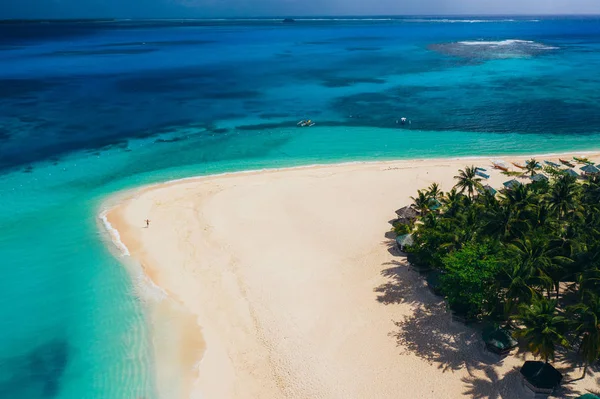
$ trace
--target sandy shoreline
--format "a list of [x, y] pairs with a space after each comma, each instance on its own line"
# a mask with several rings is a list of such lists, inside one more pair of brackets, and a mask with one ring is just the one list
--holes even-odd
[[[163, 290], [166, 297], [152, 300], [151, 312], [160, 398], [378, 398], [387, 397], [426, 398], [487, 397], [516, 398], [524, 395], [514, 369], [523, 363], [523, 355], [510, 357], [501, 362], [483, 350], [477, 333], [451, 320], [442, 303], [425, 288], [421, 277], [390, 249], [391, 239], [384, 237], [396, 209], [411, 202], [409, 197], [436, 181], [444, 191], [451, 189], [457, 169], [473, 164], [488, 169], [490, 185], [499, 189], [510, 178], [490, 169], [490, 157], [453, 159], [409, 160], [318, 165], [207, 176], [183, 179], [133, 190], [109, 201], [106, 219], [118, 233], [132, 260], [140, 264], [146, 277]], [[596, 387], [595, 376], [573, 385], [575, 392]], [[504, 156], [505, 161], [521, 161], [530, 157]], [[535, 157], [556, 161], [560, 154]], [[598, 153], [587, 153], [588, 158], [600, 160]], [[148, 217], [152, 222], [147, 230], [142, 222]]]

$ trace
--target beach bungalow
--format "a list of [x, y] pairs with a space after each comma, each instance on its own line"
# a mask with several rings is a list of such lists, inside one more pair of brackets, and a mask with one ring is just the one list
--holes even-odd
[[578, 173], [572, 169], [568, 169], [564, 170], [564, 173], [575, 178], [576, 178], [580, 177]]
[[401, 252], [405, 252], [406, 248], [414, 244], [414, 240], [412, 234], [405, 234], [403, 235], [399, 235], [396, 239], [396, 243], [398, 247]]
[[563, 377], [561, 373], [548, 363], [540, 361], [526, 361], [523, 365], [520, 371], [523, 381], [524, 386], [531, 390], [535, 394], [551, 394], [559, 387]]
[[548, 177], [543, 174], [539, 173], [530, 177], [530, 179], [534, 182], [541, 182], [548, 181]]
[[397, 221], [396, 222], [404, 224], [409, 224], [413, 222], [419, 215], [419, 211], [415, 209], [411, 206], [406, 206], [404, 207], [399, 209], [395, 211], [398, 217]]
[[487, 350], [501, 356], [506, 356], [512, 350], [518, 346], [518, 342], [513, 338], [509, 330], [498, 327], [489, 327], [482, 332], [482, 337], [485, 344]]
[[503, 186], [506, 188], [504, 189], [510, 190], [522, 185], [522, 183], [515, 179], [513, 179], [503, 183]]
[[599, 169], [595, 166], [591, 164], [589, 164], [580, 168], [584, 173], [585, 176], [595, 175], [600, 173], [600, 169]]

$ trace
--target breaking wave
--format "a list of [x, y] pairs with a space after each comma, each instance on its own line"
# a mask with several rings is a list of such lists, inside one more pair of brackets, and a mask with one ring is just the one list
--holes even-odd
[[464, 41], [449, 43], [444, 43], [431, 45], [430, 49], [440, 52], [444, 54], [463, 58], [478, 59], [494, 59], [517, 58], [526, 58], [546, 53], [550, 51], [559, 49], [557, 47], [533, 41], [514, 39], [506, 39], [508, 40], [492, 41], [479, 40], [471, 41]]

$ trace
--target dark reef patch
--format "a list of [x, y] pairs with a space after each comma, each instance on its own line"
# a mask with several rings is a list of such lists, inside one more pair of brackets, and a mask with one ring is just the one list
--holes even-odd
[[346, 87], [361, 83], [382, 84], [386, 83], [386, 80], [380, 78], [364, 77], [331, 77], [326, 79], [321, 82], [321, 85], [332, 88], [337, 87]]
[[70, 353], [68, 342], [58, 338], [35, 348], [26, 355], [9, 359], [0, 359], [1, 374], [12, 376], [7, 379], [3, 379], [0, 383], [0, 397], [5, 398], [54, 398], [59, 394], [62, 378], [69, 361]]

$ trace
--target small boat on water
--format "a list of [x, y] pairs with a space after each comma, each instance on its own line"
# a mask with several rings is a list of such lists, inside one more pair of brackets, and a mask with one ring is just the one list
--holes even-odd
[[564, 160], [559, 158], [559, 161], [566, 166], [570, 167], [574, 167], [575, 165], [567, 160]]
[[298, 128], [299, 127], [310, 127], [316, 125], [314, 124], [316, 123], [311, 120], [302, 120], [297, 123]]
[[519, 168], [524, 170], [527, 169], [526, 166], [513, 162], [511, 162], [513, 165]]

